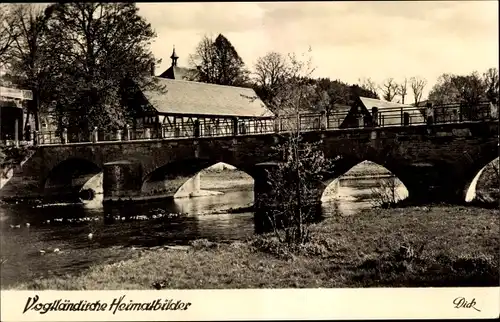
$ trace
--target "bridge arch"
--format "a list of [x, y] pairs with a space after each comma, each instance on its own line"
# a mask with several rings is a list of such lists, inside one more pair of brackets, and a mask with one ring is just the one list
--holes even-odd
[[[495, 159], [485, 165], [475, 174], [474, 178], [467, 183], [464, 193], [466, 202], [471, 202], [476, 200], [486, 202], [493, 202], [499, 198], [500, 194], [498, 190], [500, 182], [500, 161], [498, 156]], [[482, 194], [478, 189], [485, 190]]]
[[164, 197], [168, 196], [176, 198], [200, 196], [200, 173], [204, 170], [212, 167], [215, 165], [226, 165], [231, 168], [239, 170], [247, 175], [251, 178], [253, 185], [253, 180], [252, 171], [238, 168], [229, 164], [208, 159], [192, 159], [173, 162], [171, 162], [157, 168], [144, 176], [141, 189], [141, 194], [145, 196], [155, 197], [153, 196]]
[[95, 193], [102, 193], [102, 168], [93, 162], [83, 158], [69, 158], [57, 164], [57, 165], [50, 170], [48, 175], [45, 179], [43, 185], [43, 196], [50, 198], [54, 198], [55, 196], [59, 199], [79, 200], [82, 189], [85, 188], [91, 189]]
[[[359, 199], [363, 199], [371, 196], [378, 199], [377, 201], [382, 203], [387, 202], [395, 202], [407, 198], [409, 194], [408, 188], [398, 176], [398, 175], [389, 169], [394, 168], [389, 165], [384, 166], [376, 162], [369, 160], [363, 160], [358, 162], [357, 160], [352, 160], [345, 164], [341, 164], [333, 170], [334, 175], [326, 179], [321, 190], [321, 201], [323, 202], [335, 199], [352, 200]], [[360, 186], [358, 189], [351, 189], [348, 184], [355, 182]], [[373, 180], [376, 180], [375, 186]]]

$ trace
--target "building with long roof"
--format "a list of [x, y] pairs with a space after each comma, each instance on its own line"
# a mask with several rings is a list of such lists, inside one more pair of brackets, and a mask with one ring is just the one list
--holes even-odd
[[166, 90], [150, 90], [142, 91], [135, 103], [141, 105], [145, 112], [136, 121], [136, 127], [148, 127], [163, 131], [163, 136], [183, 136], [192, 132], [195, 126], [201, 126], [200, 130], [205, 134], [229, 134], [231, 128], [234, 124], [234, 120], [256, 119], [268, 117], [273, 115], [252, 88], [248, 88], [213, 84], [198, 82], [192, 80], [195, 74], [194, 70], [177, 66], [177, 62], [179, 58], [174, 49], [171, 58], [172, 62], [170, 67], [158, 76], [154, 76], [157, 84]]

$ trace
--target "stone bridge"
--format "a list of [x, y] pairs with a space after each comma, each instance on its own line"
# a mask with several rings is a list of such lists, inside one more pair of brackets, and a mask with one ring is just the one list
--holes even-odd
[[[219, 162], [229, 163], [254, 177], [256, 198], [266, 180], [261, 164], [276, 161], [272, 148], [284, 137], [280, 134], [270, 133], [221, 137], [161, 139], [129, 141], [64, 144], [39, 146], [33, 156], [16, 170], [12, 178], [0, 191], [1, 198], [18, 197], [77, 196], [84, 185], [101, 173], [104, 201], [150, 198], [172, 196], [187, 180], [206, 167]], [[319, 200], [324, 189], [330, 182], [364, 160], [372, 161], [385, 167], [400, 179], [408, 190], [410, 198], [418, 202], [444, 202], [459, 203], [463, 201], [465, 192], [476, 174], [487, 164], [498, 156], [498, 121], [422, 125], [405, 127], [399, 126], [379, 128], [344, 129], [303, 132], [304, 139], [311, 142], [320, 141], [320, 147], [327, 158], [341, 157], [334, 164], [334, 173], [317, 188], [317, 195]]]

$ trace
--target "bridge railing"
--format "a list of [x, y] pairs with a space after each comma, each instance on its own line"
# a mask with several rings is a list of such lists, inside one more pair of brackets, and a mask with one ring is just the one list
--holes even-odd
[[35, 144], [47, 145], [56, 144], [123, 141], [207, 137], [222, 137], [242, 135], [278, 133], [297, 131], [335, 130], [341, 128], [370, 128], [394, 126], [412, 126], [426, 124], [437, 124], [485, 121], [498, 119], [498, 105], [494, 105], [488, 102], [483, 102], [472, 107], [462, 104], [452, 104], [422, 107], [396, 107], [376, 109], [367, 114], [357, 115], [353, 113], [347, 118], [350, 112], [334, 113], [304, 113], [299, 115], [287, 116], [237, 119], [233, 117], [212, 119], [208, 118], [177, 124], [165, 124], [160, 126], [146, 127], [128, 127], [117, 130], [105, 130], [95, 129], [87, 137], [73, 131], [68, 135], [67, 129], [60, 132], [50, 131], [34, 132]]

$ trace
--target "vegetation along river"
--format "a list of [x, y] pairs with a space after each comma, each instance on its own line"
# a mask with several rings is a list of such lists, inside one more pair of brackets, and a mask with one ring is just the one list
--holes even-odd
[[[204, 171], [201, 176], [201, 188], [206, 190], [221, 191], [223, 194], [192, 198], [173, 199], [123, 206], [104, 206], [100, 203], [78, 204], [40, 204], [36, 205], [16, 204], [0, 204], [1, 253], [2, 287], [34, 278], [77, 273], [92, 265], [123, 260], [142, 247], [150, 247], [170, 245], [187, 245], [191, 241], [197, 239], [207, 239], [213, 241], [222, 241], [243, 239], [254, 234], [254, 219], [251, 209], [244, 209], [253, 204], [253, 179], [238, 170], [219, 170]], [[325, 194], [322, 210], [323, 217], [343, 215], [354, 215], [362, 209], [373, 206], [377, 187], [381, 180], [363, 177], [354, 179], [350, 176], [330, 185]], [[397, 194], [404, 197], [406, 190], [399, 182], [396, 186]], [[229, 210], [240, 208], [236, 212]], [[358, 169], [358, 174], [364, 173]]]

